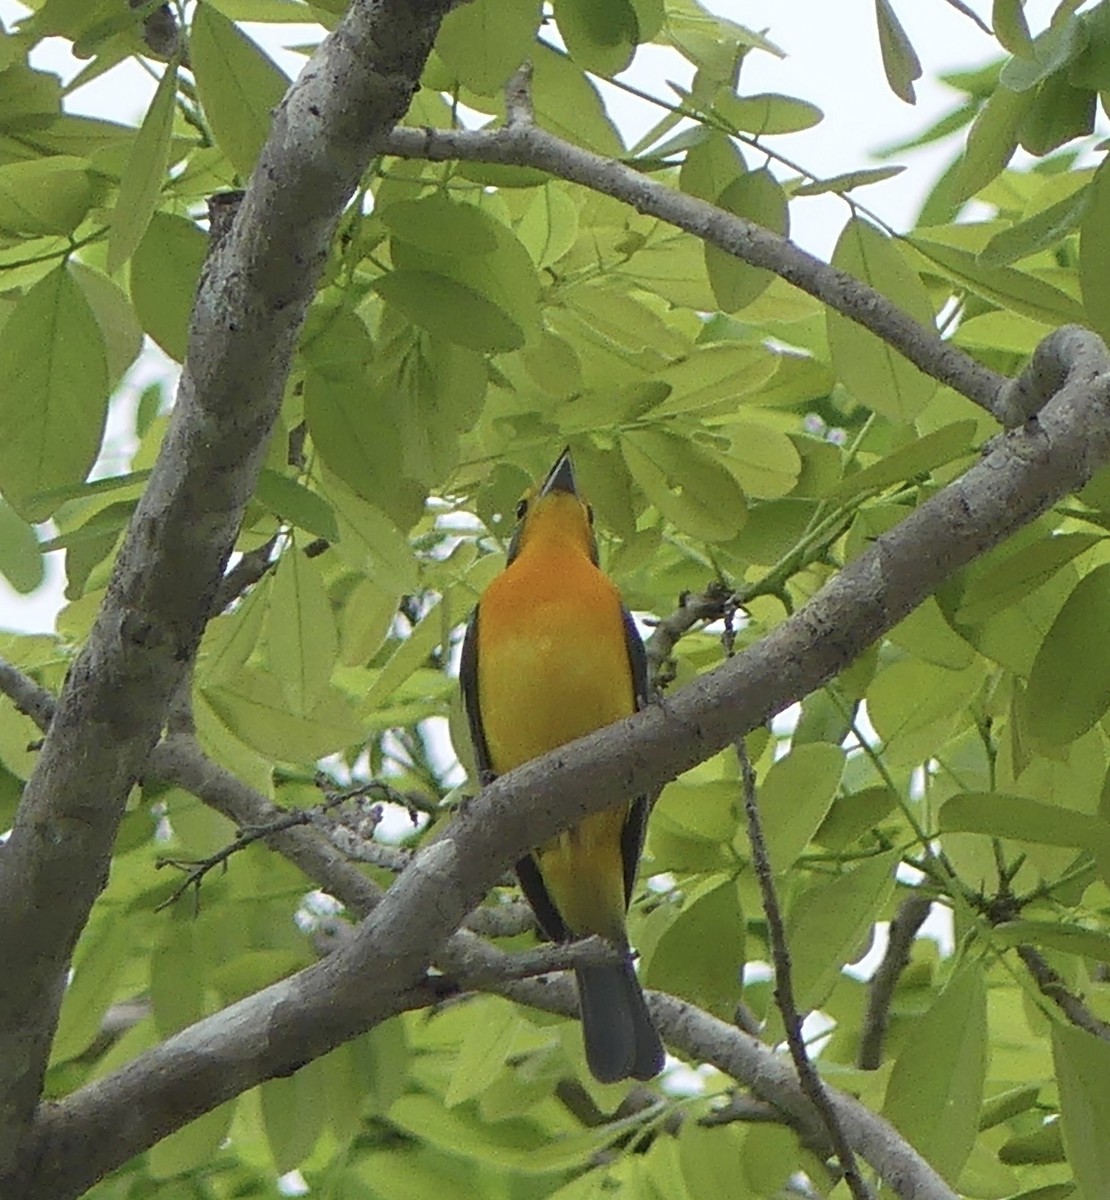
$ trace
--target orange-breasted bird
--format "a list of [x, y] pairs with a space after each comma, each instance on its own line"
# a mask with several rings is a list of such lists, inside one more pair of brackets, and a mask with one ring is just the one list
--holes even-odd
[[[650, 689], [644, 646], [613, 582], [599, 568], [590, 507], [580, 498], [569, 448], [562, 453], [539, 488], [522, 498], [505, 570], [487, 587], [469, 623], [462, 650], [461, 684], [477, 765], [484, 781], [630, 714], [648, 702]], [[645, 834], [650, 800], [645, 797], [591, 816], [520, 860], [515, 870], [543, 931], [558, 942], [599, 934], [626, 953], [623, 962], [576, 969], [587, 1063], [600, 1082], [652, 1078], [663, 1067], [664, 1049], [652, 1023], [629, 955], [625, 918]]]

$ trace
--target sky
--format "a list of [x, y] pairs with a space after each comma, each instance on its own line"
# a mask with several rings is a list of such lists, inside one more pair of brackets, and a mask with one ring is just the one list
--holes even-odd
[[[822, 108], [826, 118], [814, 129], [775, 139], [774, 147], [817, 175], [831, 175], [874, 163], [873, 151], [924, 130], [956, 103], [958, 94], [936, 80], [939, 74], [980, 65], [997, 55], [997, 44], [946, 0], [891, 0], [925, 68], [912, 108], [891, 94], [881, 68], [872, 0], [706, 0], [715, 11], [753, 29], [762, 31], [785, 52], [783, 60], [759, 51], [748, 56], [740, 78], [743, 93], [775, 92], [806, 99]], [[885, 221], [896, 228], [908, 227], [932, 182], [958, 149], [958, 139], [893, 160], [908, 165], [904, 174], [856, 194]], [[138, 124], [153, 93], [154, 80], [134, 63], [123, 65], [70, 96], [70, 109]], [[48, 556], [48, 583], [31, 597], [19, 597], [0, 579], [0, 628], [49, 631], [62, 596], [61, 553]], [[842, 200], [825, 195], [792, 204], [792, 237], [808, 250], [827, 258], [848, 213]], [[625, 77], [643, 90], [673, 99], [666, 81], [689, 82], [683, 63], [660, 49], [646, 48]], [[306, 40], [306, 27], [251, 26], [247, 27], [291, 75], [299, 71], [304, 59], [281, 46]], [[610, 88], [611, 111], [631, 142], [660, 114]], [[70, 78], [79, 67], [61, 39], [50, 39], [34, 53], [34, 65]], [[1045, 27], [1055, 5], [1047, 0], [1027, 0], [1026, 12], [1034, 33]], [[133, 392], [165, 366], [146, 357], [127, 384]], [[0, 0], [0, 19], [9, 31], [25, 9], [14, 0]], [[969, 6], [989, 20], [991, 0], [968, 0]], [[749, 154], [749, 166], [761, 165], [757, 157]]]

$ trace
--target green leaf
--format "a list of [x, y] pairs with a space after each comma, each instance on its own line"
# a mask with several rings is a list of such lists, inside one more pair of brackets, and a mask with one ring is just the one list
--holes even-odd
[[1004, 265], [1055, 246], [1079, 226], [1094, 197], [1091, 188], [1081, 188], [1073, 194], [1028, 218], [994, 235], [979, 254], [980, 260], [990, 265]]
[[914, 104], [916, 100], [913, 84], [922, 74], [921, 63], [894, 10], [888, 0], [875, 0], [876, 19], [882, 59], [887, 81], [894, 94], [907, 103]]
[[687, 534], [710, 541], [726, 540], [738, 532], [747, 516], [743, 494], [731, 474], [695, 443], [658, 430], [632, 429], [621, 435], [621, 451], [632, 478], [667, 520]]
[[1025, 719], [1032, 736], [1044, 745], [1060, 745], [1074, 740], [1093, 726], [1110, 708], [1110, 640], [1093, 635], [1103, 624], [1110, 600], [1110, 564], [1102, 564], [1081, 579], [1058, 614], [1043, 641], [1034, 661], [1025, 700]]
[[181, 915], [181, 910], [176, 909], [165, 915], [163, 940], [151, 957], [150, 978], [150, 999], [156, 1026], [162, 1037], [167, 1037], [200, 1019], [204, 1013], [204, 976], [201, 952], [196, 942], [195, 923], [191, 915]]
[[271, 126], [271, 113], [281, 100], [290, 84], [288, 78], [242, 31], [208, 2], [196, 7], [189, 38], [190, 59], [201, 101], [216, 141], [241, 177], [246, 180], [251, 173]]
[[820, 1006], [835, 986], [844, 965], [849, 962], [893, 891], [897, 853], [878, 855], [836, 878], [809, 888], [796, 898], [787, 916], [787, 939], [792, 958], [794, 988], [799, 1012], [805, 1013]]
[[1009, 162], [1018, 145], [1018, 128], [1034, 97], [1032, 93], [1017, 92], [999, 85], [979, 111], [969, 131], [965, 150], [952, 182], [953, 201], [959, 202], [970, 198], [998, 176]]
[[381, 214], [382, 221], [393, 236], [423, 249], [428, 253], [451, 257], [489, 254], [497, 248], [498, 239], [494, 220], [475, 205], [452, 201], [440, 193], [417, 200], [401, 201], [388, 205]]
[[585, 69], [602, 76], [612, 76], [624, 70], [630, 63], [639, 39], [639, 25], [635, 9], [629, 0], [554, 0], [554, 11], [557, 24], [571, 57]]
[[51, 1063], [64, 1062], [81, 1054], [97, 1036], [103, 1016], [114, 999], [118, 978], [127, 967], [136, 932], [135, 919], [112, 908], [90, 927], [81, 941], [74, 964], [73, 977], [64, 994], [58, 1027], [51, 1046]]
[[36, 236], [70, 233], [80, 224], [97, 198], [97, 185], [90, 171], [90, 163], [81, 157], [59, 156], [0, 165], [0, 232]]
[[261, 1084], [260, 1095], [263, 1122], [276, 1173], [282, 1175], [294, 1169], [310, 1155], [327, 1122], [328, 1116], [328, 1096], [338, 1060], [329, 1054], [308, 1062], [289, 1077], [268, 1079]]
[[1076, 86], [1084, 86], [1099, 90], [1104, 90], [1110, 77], [1110, 8], [1100, 2], [1079, 16], [1086, 29], [1086, 44], [1082, 52], [1070, 63], [1067, 74], [1070, 82]]
[[[646, 984], [678, 994], [719, 1017], [726, 1018], [734, 1012], [741, 990], [741, 976], [744, 959], [744, 925], [738, 890], [734, 879], [714, 876], [693, 890], [678, 914], [662, 933], [651, 955], [645, 974]], [[705, 946], [718, 946], [718, 953], [705, 954]]]
[[513, 1049], [512, 1043], [517, 1030], [523, 1023], [516, 1007], [509, 1001], [497, 996], [478, 996], [474, 1002], [475, 1011], [454, 1066], [443, 1102], [449, 1108], [477, 1097], [490, 1085], [503, 1068], [507, 1058]]
[[361, 743], [363, 730], [345, 697], [334, 688], [328, 688], [307, 715], [299, 716], [289, 711], [279, 680], [269, 673], [256, 668], [244, 667], [233, 679], [218, 686], [207, 686], [202, 689], [204, 697], [225, 726], [242, 741], [260, 753], [282, 762], [313, 761], [328, 754]]
[[177, 66], [174, 61], [163, 73], [154, 97], [136, 137], [122, 177], [109, 231], [107, 267], [110, 274], [114, 274], [131, 256], [143, 238], [158, 201], [167, 172], [176, 100]]
[[536, 267], [542, 269], [556, 262], [572, 249], [579, 235], [579, 212], [578, 205], [564, 186], [553, 181], [536, 190], [534, 198], [525, 211], [517, 228], [517, 236], [528, 251]]
[[845, 752], [838, 746], [819, 743], [796, 746], [771, 766], [759, 790], [759, 803], [766, 846], [773, 869], [778, 873], [788, 870], [813, 837], [831, 807], [845, 767]]
[[1027, 944], [1076, 955], [1105, 963], [1110, 963], [1110, 934], [1102, 931], [1071, 923], [1025, 920], [1015, 920], [996, 926], [993, 932], [994, 937], [1001, 945], [1012, 946]]
[[30, 501], [34, 494], [82, 481], [91, 469], [100, 447], [107, 412], [108, 370], [103, 335], [85, 295], [70, 270], [61, 265], [43, 278], [20, 298], [0, 333], [0, 376], [5, 382], [0, 398], [0, 490], [23, 518], [41, 521], [53, 507]]
[[309, 715], [327, 687], [338, 654], [338, 636], [333, 614], [317, 561], [293, 546], [280, 557], [274, 579], [268, 626], [268, 661], [274, 675], [283, 682], [291, 711], [298, 716]]
[[973, 625], [980, 624], [1019, 601], [1053, 578], [1062, 568], [1103, 539], [1100, 535], [1085, 533], [1070, 533], [1041, 538], [1021, 548], [973, 576], [964, 590], [953, 618], [956, 624]]
[[425, 665], [429, 656], [444, 640], [444, 613], [438, 602], [418, 621], [409, 634], [398, 646], [379, 672], [364, 698], [366, 710], [371, 711], [380, 706], [419, 669]]
[[376, 580], [383, 588], [396, 590], [399, 595], [414, 590], [418, 581], [417, 561], [411, 545], [389, 516], [346, 486], [340, 479], [325, 472], [321, 490], [335, 510], [340, 530], [340, 538], [336, 546], [337, 553], [350, 568]]
[[1072, 87], [1065, 72], [1057, 72], [1042, 82], [1037, 89], [1033, 103], [1027, 111], [1018, 130], [1019, 144], [1031, 154], [1042, 156], [1076, 138], [1084, 137], [1093, 132], [1097, 105], [1097, 94], [1092, 90]]
[[256, 490], [256, 497], [279, 518], [330, 542], [338, 541], [339, 532], [334, 510], [325, 499], [293, 478], [265, 467], [260, 474]]
[[575, 144], [605, 156], [620, 156], [624, 149], [622, 140], [595, 87], [570, 57], [538, 41], [533, 50], [533, 95], [536, 121], [541, 127]]
[[988, 1058], [985, 983], [981, 964], [968, 964], [955, 975], [924, 1017], [915, 1021], [896, 1059], [887, 1090], [882, 1113], [945, 1178], [954, 1183], [967, 1159], [978, 1131], [979, 1115]]
[[982, 262], [972, 253], [922, 235], [909, 235], [906, 240], [924, 255], [929, 264], [957, 283], [963, 284], [984, 298], [1036, 320], [1052, 325], [1085, 319], [1083, 307], [1067, 293], [1040, 278], [1008, 266], [995, 267]]
[[[861, 403], [896, 422], [907, 423], [923, 410], [935, 391], [936, 383], [874, 334], [830, 309], [827, 314], [827, 331], [834, 368], [843, 383]], [[853, 216], [844, 228], [833, 253], [832, 264], [875, 288], [926, 328], [933, 328], [932, 307], [919, 277], [912, 271], [894, 243], [869, 223]]]
[[246, 663], [258, 643], [269, 604], [273, 578], [266, 576], [248, 592], [232, 612], [220, 615], [211, 620], [206, 627], [198, 661], [197, 678], [205, 685], [216, 685], [230, 681]]
[[118, 284], [102, 273], [75, 260], [71, 260], [69, 265], [74, 280], [81, 288], [100, 329], [105, 349], [110, 388], [115, 387], [142, 351], [143, 337], [135, 312], [128, 298]]
[[194, 222], [168, 213], [155, 212], [131, 260], [130, 273], [131, 296], [142, 328], [168, 355], [179, 363], [184, 361], [187, 347], [187, 336], [197, 285], [207, 246], [207, 238]]
[[1068, 1159], [1084, 1197], [1092, 1200], [1102, 1192], [1110, 1175], [1110, 1089], [1105, 1085], [1110, 1073], [1110, 1043], [1057, 1021], [1052, 1027], [1053, 1060], [1060, 1092], [1061, 1124]]
[[895, 795], [888, 787], [880, 786], [849, 793], [836, 799], [821, 826], [814, 835], [813, 841], [829, 850], [838, 853], [845, 849], [870, 830], [879, 826], [895, 806]]
[[[236, 1101], [230, 1101], [177, 1129], [157, 1143], [147, 1153], [147, 1165], [150, 1177], [154, 1180], [170, 1179], [211, 1164], [228, 1133], [235, 1110]], [[159, 1188], [164, 1196], [167, 1190]]]
[[994, 1095], [984, 1101], [980, 1114], [979, 1127], [982, 1132], [1028, 1111], [1036, 1104], [1041, 1088], [1039, 1084], [1033, 1084], [1016, 1087]]
[[462, 84], [480, 95], [494, 95], [529, 55], [541, 18], [540, 0], [474, 0], [447, 12], [436, 39], [436, 51]]
[[897, 176], [906, 170], [905, 166], [892, 165], [885, 167], [863, 168], [800, 185], [793, 189], [793, 196], [812, 196], [830, 193], [847, 194], [857, 188], [884, 181]]
[[922, 476], [971, 452], [977, 425], [975, 419], [951, 423], [913, 441], [863, 469], [846, 476], [829, 493], [829, 499], [842, 500], [871, 491], [881, 490], [896, 484]]
[[1072, 13], [1061, 20], [1055, 20], [1033, 40], [1032, 56], [1016, 57], [1004, 63], [999, 79], [1001, 85], [1015, 92], [1025, 92], [1035, 87], [1050, 76], [1058, 72], [1081, 54], [1087, 43], [1086, 24]]
[[[785, 192], [769, 170], [763, 169], [742, 174], [726, 187], [716, 201], [718, 207], [786, 237], [789, 230], [788, 204]], [[774, 275], [768, 270], [755, 267], [708, 243], [704, 247], [706, 270], [719, 308], [724, 312], [736, 312], [753, 302], [773, 281]]]
[[42, 552], [37, 538], [31, 526], [21, 518], [9, 504], [0, 497], [0, 572], [15, 591], [24, 595], [31, 593], [42, 583], [45, 572]]
[[344, 602], [341, 619], [341, 637], [340, 660], [345, 666], [357, 666], [367, 663], [382, 645], [389, 633], [398, 610], [400, 594], [384, 589], [373, 579], [362, 579]]
[[888, 636], [893, 644], [900, 647], [924, 662], [934, 664], [953, 671], [960, 671], [971, 665], [976, 656], [970, 644], [956, 633], [949, 624], [935, 598], [930, 597], [893, 628]]
[[[304, 396], [305, 420], [323, 464], [348, 487], [396, 520], [403, 520], [409, 483], [400, 472], [403, 443], [389, 399], [367, 385], [364, 377], [326, 379], [313, 371], [306, 372]], [[319, 489], [338, 510], [333, 487], [326, 486]], [[340, 553], [345, 535], [340, 518]], [[407, 527], [420, 511], [405, 522]]]
[[823, 112], [813, 104], [790, 96], [768, 93], [762, 93], [749, 96], [727, 94], [714, 98], [713, 110], [735, 130], [761, 136], [796, 132], [815, 127], [823, 118]]
[[410, 320], [438, 336], [478, 351], [497, 353], [520, 349], [525, 343], [524, 332], [508, 313], [476, 290], [444, 275], [418, 270], [395, 270], [375, 281], [375, 288], [386, 302], [394, 306]]
[[941, 832], [971, 832], [1037, 844], [1093, 851], [1110, 846], [1110, 824], [1085, 813], [1042, 802], [1025, 796], [982, 792], [966, 792], [952, 796], [941, 807], [938, 819]]
[[[480, 209], [467, 216], [459, 231], [462, 236], [478, 222], [484, 226], [482, 240], [493, 239], [493, 248], [479, 254], [444, 253], [398, 235], [390, 240], [394, 272], [378, 284], [380, 290], [402, 286], [385, 282], [398, 276], [410, 276], [405, 285], [406, 316], [451, 340], [480, 350], [486, 348], [484, 334], [468, 328], [471, 313], [465, 308], [450, 318], [450, 306], [424, 294], [416, 300], [415, 277], [422, 275], [449, 278], [448, 294], [456, 284], [488, 301], [496, 315], [494, 331], [509, 329], [509, 333], [499, 332], [494, 348], [519, 348], [525, 336], [539, 332], [539, 282], [532, 260], [522, 243], [505, 224]], [[429, 206], [432, 221], [438, 221], [441, 233], [450, 222], [452, 206], [434, 203]], [[432, 308], [423, 318], [419, 307]], [[513, 346], [501, 345], [511, 339]], [[383, 291], [389, 300], [393, 294]]]
[[[697, 140], [687, 150], [679, 174], [679, 184], [682, 191], [714, 203], [730, 184], [746, 171], [744, 160], [732, 139], [722, 132], [698, 126], [694, 130], [686, 131], [687, 136], [696, 136]], [[665, 148], [656, 151], [662, 156]]]
[[1110, 161], [1104, 161], [1097, 170], [1089, 188], [1090, 202], [1081, 222], [1078, 273], [1086, 316], [1091, 326], [1104, 337], [1110, 336], [1110, 240], [1104, 236], [1110, 220]]
[[1023, 8], [1024, 0], [993, 0], [991, 23], [999, 43], [1012, 54], [1023, 59], [1032, 59], [1034, 55], [1033, 41]]
[[802, 472], [802, 459], [792, 439], [787, 435], [769, 425], [757, 421], [741, 420], [730, 424], [728, 428], [731, 444], [726, 464], [732, 471], [747, 495], [767, 499], [779, 498], [792, 492]]
[[[736, 1195], [738, 1188], [738, 1166], [745, 1141], [745, 1133], [737, 1124], [724, 1124], [711, 1129], [695, 1121], [683, 1121], [678, 1132], [678, 1144], [682, 1173], [687, 1195], [692, 1198], [727, 1197]], [[681, 1193], [663, 1193], [676, 1196]], [[745, 1187], [741, 1194], [748, 1193]]]

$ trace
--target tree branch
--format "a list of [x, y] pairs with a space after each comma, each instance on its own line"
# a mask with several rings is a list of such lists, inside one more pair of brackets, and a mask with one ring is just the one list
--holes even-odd
[[282, 101], [233, 228], [212, 252], [202, 274], [176, 406], [164, 444], [119, 552], [107, 594], [85, 648], [74, 663], [3, 853], [0, 877], [0, 948], [6, 967], [0, 982], [0, 1192], [27, 1195], [20, 1147], [38, 1103], [67, 964], [94, 900], [106, 882], [111, 849], [128, 794], [160, 733], [168, 702], [195, 653], [280, 406], [294, 345], [328, 252], [336, 221], [371, 158], [409, 104], [449, 0], [357, 0]]
[[398, 157], [434, 161], [460, 160], [533, 167], [622, 201], [639, 212], [659, 218], [752, 265], [765, 268], [876, 334], [928, 375], [955, 389], [1006, 424], [1012, 408], [998, 403], [1006, 378], [983, 366], [932, 330], [927, 330], [879, 293], [854, 277], [812, 256], [785, 238], [668, 185], [650, 179], [635, 168], [575, 146], [518, 117], [507, 127], [476, 130], [395, 129], [386, 142], [385, 151]]
[[842, 1127], [830, 1096], [808, 1055], [802, 1030], [803, 1019], [797, 1008], [793, 990], [792, 965], [772, 870], [763, 833], [756, 795], [755, 774], [743, 742], [738, 740], [736, 747], [740, 770], [749, 841], [752, 849], [754, 869], [760, 890], [763, 910], [767, 920], [775, 978], [774, 997], [782, 1017], [788, 1046], [801, 1087], [824, 1125], [851, 1195], [857, 1200], [873, 1200], [871, 1191], [860, 1174], [855, 1155]]
[[1036, 949], [1027, 945], [1019, 945], [1016, 951], [1043, 995], [1054, 1002], [1073, 1025], [1105, 1041], [1110, 1041], [1110, 1024], [1095, 1016], [1080, 998], [1068, 989], [1065, 982]]
[[916, 890], [903, 900], [896, 915], [890, 923], [887, 949], [869, 984], [867, 1010], [863, 1021], [858, 1060], [862, 1070], [877, 1070], [881, 1064], [883, 1048], [889, 1017], [890, 1006], [897, 983], [910, 961], [913, 942], [930, 911], [931, 900]]
[[[448, 938], [507, 868], [526, 850], [603, 807], [657, 788], [822, 684], [900, 620], [948, 576], [1083, 483], [1110, 455], [1110, 389], [1102, 352], [1075, 367], [1035, 424], [1002, 436], [984, 459], [875, 542], [788, 620], [762, 640], [659, 704], [508, 773], [465, 806], [382, 897], [332, 848], [330, 862], [309, 829], [288, 830], [279, 837], [312, 839], [311, 855], [346, 887], [353, 871], [372, 910], [348, 949], [181, 1034], [113, 1076], [82, 1089], [42, 1116], [44, 1178], [68, 1182], [43, 1194], [64, 1196], [78, 1169], [70, 1137], [95, 1145], [113, 1120], [126, 1132], [105, 1155], [128, 1157], [183, 1121], [258, 1082], [328, 1050], [394, 1011], [434, 958], [455, 978], [451, 959], [463, 943]], [[776, 1104], [797, 1085], [785, 1063], [775, 1064], [773, 1089], [766, 1082], [766, 1061], [737, 1051], [748, 1042], [741, 1033], [664, 997], [654, 1005], [673, 1043], [726, 1069]], [[952, 1196], [914, 1183], [923, 1167], [882, 1120], [839, 1096], [834, 1101], [851, 1143], [902, 1196]], [[1089, 349], [1087, 333], [1066, 329], [1051, 336], [1064, 361], [1075, 340]], [[173, 1073], [191, 1057], [206, 1067]], [[862, 1129], [871, 1131], [866, 1150], [856, 1143]], [[794, 1115], [809, 1110], [803, 1095]]]

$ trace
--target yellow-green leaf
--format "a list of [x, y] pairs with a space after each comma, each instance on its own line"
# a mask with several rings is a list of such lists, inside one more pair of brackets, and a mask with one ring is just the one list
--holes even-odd
[[923, 1018], [915, 1020], [893, 1066], [882, 1113], [949, 1182], [955, 1182], [967, 1158], [978, 1131], [979, 1115], [988, 1057], [985, 983], [981, 963], [967, 964], [951, 981]]
[[258, 46], [209, 2], [196, 7], [189, 38], [190, 59], [201, 101], [216, 141], [241, 177], [249, 177], [270, 129], [272, 111], [282, 99], [289, 85], [289, 79]]
[[[936, 384], [879, 337], [830, 309], [827, 315], [827, 332], [834, 368], [843, 383], [861, 403], [895, 422], [907, 423], [921, 412], [934, 394]], [[832, 264], [870, 285], [928, 329], [933, 327], [932, 308], [920, 278], [913, 272], [894, 243], [868, 222], [853, 216], [844, 228], [833, 254]]]
[[5, 382], [0, 394], [0, 490], [20, 515], [36, 521], [45, 518], [54, 506], [32, 500], [34, 494], [84, 481], [95, 460], [101, 443], [107, 411], [108, 369], [106, 350], [100, 327], [84, 293], [67, 266], [58, 266], [22, 296], [0, 331], [0, 378]]
[[1054, 620], [1035, 658], [1026, 695], [1025, 717], [1029, 731], [1035, 739], [1048, 745], [1060, 745], [1074, 740], [1093, 726], [1110, 708], [1110, 639], [1099, 636], [1110, 608], [1110, 564], [1102, 564], [1081, 579]]
[[333, 614], [317, 560], [308, 557], [294, 545], [281, 556], [274, 579], [268, 629], [268, 650], [269, 664], [275, 676], [283, 682], [291, 711], [299, 716], [310, 713], [329, 682], [338, 652], [338, 636]]
[[176, 96], [177, 66], [175, 61], [164, 71], [153, 99], [136, 137], [120, 182], [120, 187], [109, 230], [108, 271], [113, 274], [134, 252], [146, 231], [158, 200], [168, 167]]
[[1106, 1086], [1110, 1073], [1110, 1043], [1062, 1022], [1054, 1022], [1052, 1027], [1053, 1057], [1060, 1093], [1062, 1131], [1068, 1159], [1084, 1197], [1092, 1200], [1103, 1192], [1110, 1175], [1110, 1089]]

